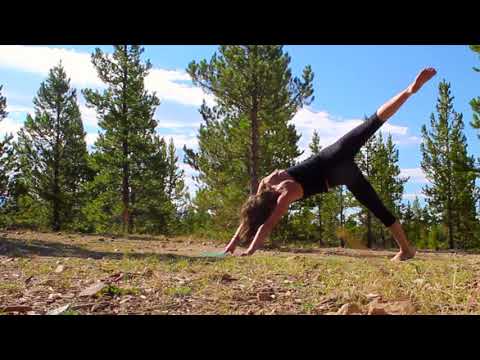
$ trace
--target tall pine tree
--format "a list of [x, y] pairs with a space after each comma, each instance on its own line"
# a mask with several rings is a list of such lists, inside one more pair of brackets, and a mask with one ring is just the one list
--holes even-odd
[[[244, 118], [249, 133], [248, 154], [249, 158], [248, 167], [250, 184], [250, 194], [254, 194], [258, 186], [260, 171], [261, 154], [265, 149], [261, 144], [260, 140], [264, 135], [268, 136], [266, 129], [284, 123], [290, 119], [302, 105], [311, 103], [313, 91], [312, 84], [313, 74], [309, 65], [303, 70], [303, 81], [292, 77], [289, 67], [291, 59], [283, 50], [283, 46], [271, 45], [248, 45], [234, 46], [220, 46], [219, 53], [215, 53], [209, 63], [205, 60], [190, 63], [187, 70], [195, 84], [214, 95], [220, 108], [231, 116]], [[276, 153], [282, 154], [281, 149], [276, 148]], [[279, 144], [288, 144], [287, 141]]]
[[[289, 122], [298, 109], [311, 100], [313, 75], [309, 66], [304, 69], [303, 80], [292, 77], [289, 67], [290, 57], [283, 52], [282, 46], [257, 46], [221, 46], [218, 54], [214, 55], [209, 63], [205, 60], [198, 63], [192, 62], [187, 69], [194, 83], [216, 96], [217, 106], [210, 108], [204, 103], [200, 110], [203, 120], [198, 136], [199, 148], [197, 152], [185, 148], [186, 156], [185, 161], [199, 171], [198, 177], [199, 187], [195, 201], [199, 210], [208, 215], [203, 218], [211, 225], [229, 232], [236, 223], [240, 205], [248, 194], [256, 191], [259, 178], [278, 168], [285, 168], [294, 164], [296, 158], [301, 155], [297, 144], [300, 137], [293, 126]], [[282, 223], [284, 227], [288, 220], [286, 216]], [[273, 234], [272, 240], [282, 231]]]
[[[471, 123], [471, 126], [476, 129], [480, 130], [480, 96], [471, 100], [470, 104], [472, 108], [473, 112], [473, 119]], [[470, 47], [472, 51], [476, 52], [476, 53], [480, 54], [480, 45], [471, 45]], [[480, 68], [473, 67], [473, 71], [480, 72]], [[480, 139], [480, 133], [478, 136], [479, 136]]]
[[92, 61], [100, 78], [108, 87], [103, 92], [87, 88], [83, 92], [88, 106], [95, 108], [100, 118], [99, 124], [101, 131], [95, 145], [95, 151], [92, 157], [93, 166], [97, 172], [91, 191], [98, 195], [90, 207], [85, 210], [93, 221], [98, 220], [99, 230], [120, 229], [124, 232], [169, 232], [169, 222], [175, 207], [169, 199], [173, 186], [177, 186], [177, 178], [169, 180], [167, 172], [172, 172], [168, 159], [167, 143], [156, 133], [157, 123], [153, 118], [154, 113], [160, 102], [156, 95], [147, 92], [145, 88], [145, 79], [152, 65], [148, 60], [143, 63], [141, 56], [144, 50], [136, 45], [114, 46], [114, 54], [108, 55], [97, 48], [92, 56]]
[[[11, 134], [7, 134], [1, 142], [0, 140], [0, 200], [3, 204], [6, 200], [8, 187], [10, 166], [12, 153], [11, 141], [13, 137]], [[0, 86], [0, 122], [6, 118], [8, 114], [6, 111], [7, 104], [6, 97], [2, 95], [3, 86]]]
[[430, 182], [423, 190], [427, 198], [427, 202], [437, 223], [445, 225], [447, 232], [448, 246], [451, 248], [471, 246], [471, 236], [475, 222], [475, 202], [476, 194], [474, 173], [466, 170], [473, 166], [473, 157], [467, 155], [467, 143], [463, 131], [463, 116], [453, 110], [453, 98], [450, 89], [450, 84], [443, 80], [439, 86], [439, 96], [437, 104], [437, 117], [432, 113], [429, 130], [423, 125], [422, 132], [424, 141], [421, 145], [422, 157], [422, 168]]
[[28, 115], [24, 125], [18, 135], [17, 151], [19, 158], [20, 171], [17, 180], [21, 182], [33, 200], [47, 205], [50, 225], [53, 230], [58, 230], [65, 224], [72, 223], [78, 213], [77, 200], [82, 183], [86, 180], [87, 172], [87, 151], [85, 139], [85, 134], [77, 101], [76, 91], [70, 87], [70, 82], [61, 63], [49, 71], [48, 79], [42, 83], [34, 100], [34, 116]]

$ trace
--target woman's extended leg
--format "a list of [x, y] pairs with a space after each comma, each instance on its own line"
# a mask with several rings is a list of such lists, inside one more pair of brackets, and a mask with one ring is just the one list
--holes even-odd
[[386, 208], [376, 192], [369, 182], [365, 178], [358, 167], [354, 164], [349, 169], [349, 178], [346, 184], [349, 190], [361, 204], [368, 208], [385, 226], [389, 228], [400, 249], [399, 253], [391, 260], [398, 260], [403, 261], [414, 257], [415, 253], [414, 247], [410, 245], [403, 230], [401, 225], [391, 212]]
[[421, 71], [413, 83], [404, 90], [392, 98], [384, 104], [368, 119], [353, 129], [341, 138], [335, 143], [325, 149], [325, 153], [330, 153], [338, 160], [347, 160], [355, 156], [360, 149], [383, 124], [386, 121], [395, 114], [411, 95], [415, 93], [429, 80], [437, 73], [433, 68], [428, 68]]

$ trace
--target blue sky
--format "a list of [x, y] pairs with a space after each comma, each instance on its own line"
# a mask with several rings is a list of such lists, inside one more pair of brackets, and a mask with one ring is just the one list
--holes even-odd
[[[400, 166], [411, 178], [406, 187], [406, 199], [420, 193], [425, 181], [420, 170], [421, 155], [419, 149], [422, 125], [429, 122], [430, 114], [434, 112], [439, 83], [443, 78], [452, 83], [455, 110], [464, 114], [466, 135], [468, 140], [470, 153], [480, 157], [480, 142], [475, 132], [468, 124], [472, 117], [469, 101], [480, 94], [480, 75], [472, 70], [473, 66], [480, 66], [479, 57], [466, 46], [329, 46], [305, 45], [301, 46], [285, 46], [285, 50], [291, 55], [293, 75], [300, 75], [304, 66], [310, 64], [315, 74], [314, 85], [315, 101], [308, 107], [300, 111], [293, 120], [302, 136], [299, 147], [306, 149], [314, 129], [318, 131], [323, 145], [328, 145], [358, 123], [363, 116], [372, 114], [381, 104], [407, 86], [421, 68], [432, 65], [439, 73], [422, 91], [408, 101], [382, 130], [392, 133], [400, 151]], [[0, 124], [0, 133], [17, 131], [32, 107], [32, 99], [51, 66], [62, 60], [74, 86], [79, 90], [86, 87], [102, 88], [89, 59], [90, 54], [97, 46], [0, 46], [0, 84], [4, 84], [4, 92], [7, 97], [9, 117]], [[201, 118], [197, 110], [203, 98], [212, 103], [213, 98], [192, 85], [185, 70], [189, 62], [211, 57], [217, 46], [183, 46], [146, 46], [144, 55], [153, 65], [152, 73], [147, 80], [147, 88], [156, 91], [162, 102], [156, 113], [162, 135], [174, 138], [181, 160], [183, 143], [191, 147], [196, 147], [196, 134]], [[80, 102], [89, 144], [93, 144], [98, 129], [94, 111], [85, 107], [83, 99], [80, 94]], [[185, 165], [187, 183], [192, 191], [196, 188], [190, 178], [193, 172]], [[112, 52], [112, 46], [99, 46], [106, 52]], [[302, 158], [309, 155], [307, 151]]]

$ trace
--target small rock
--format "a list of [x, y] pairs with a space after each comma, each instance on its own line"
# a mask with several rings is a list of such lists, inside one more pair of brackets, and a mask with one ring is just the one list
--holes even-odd
[[103, 242], [106, 240], [103, 238], [99, 238], [98, 240], [99, 242]]
[[340, 315], [345, 315], [362, 314], [362, 311], [358, 305], [354, 303], [346, 303], [348, 304], [344, 304], [338, 311], [337, 314]]
[[106, 287], [106, 284], [102, 282], [100, 282], [98, 283], [93, 285], [83, 290], [79, 295], [80, 297], [84, 297], [93, 296], [97, 294], [99, 292], [104, 288]]
[[366, 295], [366, 298], [369, 300], [374, 300], [372, 299], [380, 298], [381, 296], [381, 295], [373, 293], [370, 293]]
[[58, 293], [53, 293], [48, 296], [48, 300], [54, 300], [62, 298], [62, 294]]
[[64, 271], [64, 266], [62, 265], [58, 265], [56, 269], [55, 268], [55, 273], [60, 273]]
[[129, 301], [130, 301], [131, 297], [132, 296], [128, 296], [126, 297], [119, 302], [120, 306], [121, 305]]
[[142, 295], [140, 295], [140, 298], [144, 300], [148, 299], [147, 298], [146, 296]]
[[425, 279], [421, 278], [417, 278], [419, 279], [416, 279], [413, 281], [416, 285], [421, 286], [425, 283]]
[[62, 306], [48, 312], [47, 311], [47, 315], [59, 315], [66, 311], [70, 306], [70, 304], [68, 304], [63, 306]]

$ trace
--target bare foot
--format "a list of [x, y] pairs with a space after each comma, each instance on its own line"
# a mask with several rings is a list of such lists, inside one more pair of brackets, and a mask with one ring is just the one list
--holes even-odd
[[436, 70], [433, 68], [425, 68], [418, 74], [414, 82], [411, 84], [409, 88], [409, 92], [412, 94], [416, 93], [420, 88], [434, 76], [436, 75]]
[[400, 251], [390, 260], [396, 262], [401, 261], [405, 261], [410, 259], [414, 257], [416, 253], [416, 251], [413, 247], [406, 251]]

